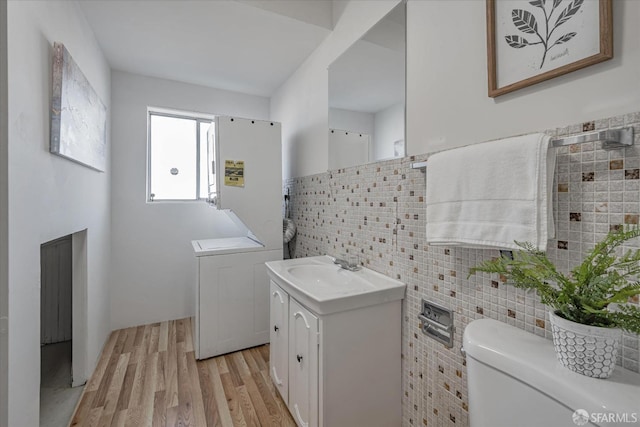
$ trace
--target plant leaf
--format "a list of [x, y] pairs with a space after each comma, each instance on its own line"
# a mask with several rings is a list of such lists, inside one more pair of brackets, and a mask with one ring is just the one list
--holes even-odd
[[553, 9], [557, 8], [560, 4], [563, 1], [561, 0], [554, 0], [553, 7]]
[[611, 232], [591, 250], [579, 266], [572, 269], [571, 275], [566, 275], [558, 271], [546, 254], [530, 243], [515, 242], [521, 249], [513, 253], [513, 259], [503, 256], [482, 262], [469, 270], [469, 276], [478, 272], [498, 274], [507, 278], [507, 284], [525, 290], [535, 290], [542, 303], [558, 311], [563, 318], [583, 324], [606, 327], [617, 327], [633, 333], [640, 333], [640, 307], [634, 304], [632, 298], [640, 294], [640, 249], [631, 249], [620, 255], [626, 241], [640, 238], [640, 227], [636, 226]]
[[[523, 32], [529, 34], [535, 34], [538, 28], [536, 20], [532, 13], [521, 9], [513, 9], [512, 12], [512, 16], [513, 22], [518, 29]], [[577, 1], [584, 1], [582, 0], [574, 0]]]
[[575, 36], [578, 34], [575, 32], [570, 32], [572, 33], [568, 33], [560, 37], [552, 46], [557, 45], [559, 45], [569, 41], [570, 40]]
[[582, 5], [585, 0], [573, 0], [573, 2], [569, 4], [566, 9], [562, 11], [557, 20], [554, 27], [555, 28], [561, 25], [567, 21], [576, 14]]
[[[530, 5], [541, 8], [544, 8], [545, 2], [547, 0], [534, 0], [529, 2]], [[557, 1], [559, 0], [554, 0]]]
[[612, 312], [607, 312], [605, 316], [609, 320], [616, 326], [626, 331], [638, 334], [640, 334], [640, 308], [633, 305], [618, 306], [618, 311]]
[[522, 37], [515, 35], [504, 36], [506, 41], [509, 45], [510, 46], [514, 48], [522, 48], [527, 46], [530, 44], [527, 40]]

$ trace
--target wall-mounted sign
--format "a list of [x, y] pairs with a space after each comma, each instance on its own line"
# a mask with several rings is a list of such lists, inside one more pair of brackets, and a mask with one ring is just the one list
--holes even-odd
[[244, 161], [225, 160], [225, 177], [224, 182], [226, 186], [244, 187]]

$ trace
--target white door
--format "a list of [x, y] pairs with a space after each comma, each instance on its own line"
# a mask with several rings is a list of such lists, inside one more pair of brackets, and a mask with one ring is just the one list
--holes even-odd
[[270, 329], [270, 375], [283, 400], [288, 403], [288, 342], [289, 338], [288, 334], [289, 298], [288, 294], [271, 281], [270, 290]]
[[314, 427], [318, 425], [318, 319], [294, 300], [291, 298], [289, 312], [290, 329], [289, 334], [289, 408], [299, 427]]

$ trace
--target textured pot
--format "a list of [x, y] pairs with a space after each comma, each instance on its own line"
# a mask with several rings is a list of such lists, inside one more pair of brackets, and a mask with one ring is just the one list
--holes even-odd
[[556, 356], [562, 365], [575, 372], [589, 377], [602, 378], [608, 378], [612, 374], [616, 364], [617, 355], [622, 333], [621, 329], [599, 327], [580, 324], [563, 318], [551, 311], [549, 313]]

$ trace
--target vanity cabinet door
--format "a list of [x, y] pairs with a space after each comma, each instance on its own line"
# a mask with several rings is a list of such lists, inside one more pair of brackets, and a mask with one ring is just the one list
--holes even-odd
[[289, 295], [271, 280], [270, 289], [270, 375], [283, 400], [288, 404], [288, 344], [289, 338], [288, 334], [289, 328]]
[[291, 298], [289, 305], [289, 390], [289, 408], [297, 424], [301, 427], [314, 427], [318, 425], [318, 355], [319, 351], [318, 344], [318, 318]]

